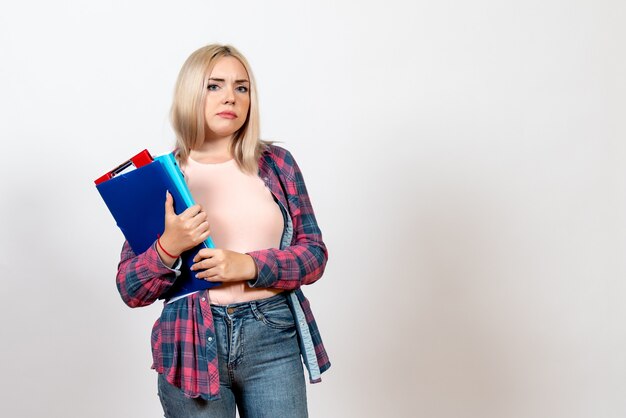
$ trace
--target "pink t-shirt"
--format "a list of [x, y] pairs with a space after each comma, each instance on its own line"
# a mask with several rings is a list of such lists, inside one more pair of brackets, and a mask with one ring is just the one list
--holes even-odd
[[[234, 159], [221, 163], [210, 164], [198, 162], [189, 157], [187, 163], [182, 167], [189, 188], [194, 199], [206, 212], [211, 231], [211, 236], [216, 248], [226, 249], [242, 253], [269, 248], [279, 248], [284, 226], [283, 216], [269, 189], [257, 175], [250, 175], [242, 172]], [[246, 281], [225, 284], [209, 290], [210, 303], [222, 305], [261, 299], [272, 296], [281, 291], [277, 289], [251, 289]]]

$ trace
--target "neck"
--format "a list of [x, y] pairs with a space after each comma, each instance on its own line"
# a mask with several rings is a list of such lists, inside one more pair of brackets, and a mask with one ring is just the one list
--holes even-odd
[[230, 147], [232, 140], [232, 135], [227, 137], [217, 138], [207, 138], [199, 147], [192, 149], [190, 154], [194, 160], [206, 162], [222, 162], [233, 158]]

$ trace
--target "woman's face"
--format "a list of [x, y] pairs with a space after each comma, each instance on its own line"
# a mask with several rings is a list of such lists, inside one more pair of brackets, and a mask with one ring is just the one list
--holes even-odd
[[206, 133], [205, 140], [217, 139], [230, 137], [240, 129], [246, 120], [250, 103], [250, 83], [246, 69], [239, 60], [231, 56], [219, 58], [209, 76], [208, 87], [205, 104]]

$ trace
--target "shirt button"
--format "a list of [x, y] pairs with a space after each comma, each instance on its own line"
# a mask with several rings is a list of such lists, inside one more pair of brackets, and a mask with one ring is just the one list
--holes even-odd
[[208, 341], [211, 342], [213, 341], [213, 337], [208, 337]]
[[204, 298], [203, 296], [201, 299], [202, 302], [205, 302], [206, 300], [205, 296]]

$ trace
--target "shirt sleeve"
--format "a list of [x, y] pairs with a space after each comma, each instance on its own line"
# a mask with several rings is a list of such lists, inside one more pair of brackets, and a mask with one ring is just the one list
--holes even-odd
[[304, 285], [311, 284], [318, 280], [323, 274], [328, 257], [327, 249], [322, 239], [322, 235], [317, 223], [301, 171], [290, 153], [286, 152], [285, 161], [280, 164], [284, 172], [286, 166], [292, 168], [288, 172], [280, 174], [284, 183], [289, 204], [289, 215], [292, 219], [294, 234], [291, 245], [283, 249], [267, 249], [246, 253], [253, 258], [257, 267], [257, 278], [248, 282], [251, 287], [258, 288], [278, 288], [288, 290], [296, 289]]
[[121, 253], [116, 280], [117, 287], [121, 297], [126, 304], [131, 307], [138, 307], [150, 305], [169, 289], [174, 283], [180, 272], [181, 259], [179, 258], [174, 265], [174, 268], [170, 268], [165, 265], [160, 258], [154, 244], [143, 253], [138, 255], [134, 253], [127, 241], [125, 240]]

